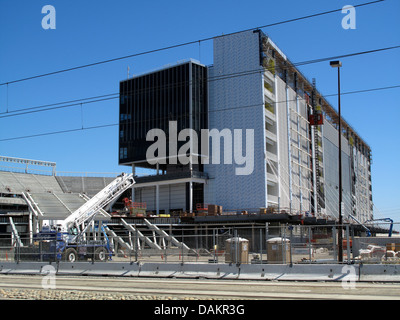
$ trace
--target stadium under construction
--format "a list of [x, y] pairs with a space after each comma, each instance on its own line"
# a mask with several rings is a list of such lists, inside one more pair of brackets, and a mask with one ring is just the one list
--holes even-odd
[[[255, 213], [265, 211], [277, 215], [310, 219], [336, 221], [339, 215], [339, 115], [317, 89], [314, 81], [308, 81], [265, 33], [255, 30], [214, 38], [214, 63], [210, 67], [193, 60], [183, 61], [120, 82], [119, 164], [131, 166], [133, 174], [140, 168], [152, 168], [155, 174], [137, 178], [133, 191], [133, 201], [146, 203], [149, 210], [159, 214], [180, 211], [191, 213], [210, 204], [222, 206], [223, 210], [218, 214]], [[373, 219], [371, 167], [371, 151], [368, 145], [345, 120], [341, 119], [342, 216], [344, 222], [353, 223], [351, 216], [361, 222]], [[153, 154], [147, 151], [157, 149]]]
[[[251, 237], [250, 249], [255, 250], [261, 239], [266, 237], [267, 227], [306, 225], [337, 226], [339, 209], [338, 123], [342, 123], [342, 161], [343, 223], [351, 226], [352, 235], [363, 235], [366, 231], [365, 222], [373, 219], [371, 167], [371, 151], [368, 145], [344, 119], [339, 119], [337, 112], [316, 89], [315, 81], [309, 82], [265, 33], [255, 30], [214, 38], [214, 64], [208, 67], [195, 60], [186, 60], [120, 82], [119, 147], [119, 164], [133, 172], [135, 184], [101, 210], [95, 219], [106, 225], [108, 235], [135, 234], [144, 246], [161, 249], [160, 244], [151, 239], [157, 234], [164, 240], [176, 245], [182, 244], [185, 237], [188, 248], [194, 246], [192, 235], [207, 235], [217, 232], [223, 234], [230, 228], [241, 227], [241, 237]], [[118, 174], [97, 176], [65, 174], [57, 171], [55, 162], [0, 156], [0, 231], [2, 244], [31, 242], [35, 231], [68, 217], [115, 179]], [[154, 128], [164, 133], [165, 141], [177, 141], [177, 143], [166, 143], [163, 155], [161, 145], [156, 143]], [[195, 244], [196, 248], [215, 249], [215, 243], [206, 240]], [[132, 248], [127, 237], [118, 236], [118, 246]], [[144, 176], [137, 174], [140, 168], [152, 169], [154, 174]], [[368, 227], [368, 233], [387, 232], [386, 229]], [[157, 150], [150, 159], [148, 150], [156, 146]], [[211, 161], [216, 154], [225, 161]], [[260, 233], [254, 231], [255, 226], [262, 227]], [[214, 135], [201, 135], [204, 130]], [[239, 157], [231, 148], [240, 150]], [[180, 240], [175, 237], [178, 231]]]
[[[184, 238], [188, 251], [191, 246], [211, 251], [214, 245], [212, 239], [213, 233], [218, 232], [222, 236], [232, 236], [234, 232], [227, 232], [236, 228], [240, 229], [240, 236], [252, 239], [251, 250], [258, 250], [260, 239], [265, 238], [269, 227], [269, 235], [282, 236], [279, 229], [273, 227], [296, 225], [305, 226], [309, 225], [320, 226], [319, 232], [330, 234], [330, 227], [337, 222], [329, 220], [290, 214], [286, 212], [269, 212], [262, 208], [257, 212], [223, 212], [222, 206], [210, 205], [205, 208], [198, 208], [192, 212], [176, 211], [157, 215], [154, 211], [147, 210], [145, 203], [132, 202], [129, 198], [131, 194], [131, 188], [96, 215], [96, 222], [101, 221], [106, 226], [109, 236], [115, 238], [115, 248], [132, 250], [132, 246], [122, 239], [121, 234], [131, 233], [139, 237], [143, 247], [162, 250], [155, 240], [155, 232], [171, 244], [177, 246], [182, 244]], [[99, 191], [113, 181], [115, 177], [71, 176], [57, 175], [55, 168], [55, 163], [50, 162], [8, 157], [1, 157], [2, 163], [8, 164], [7, 171], [0, 171], [0, 223], [1, 247], [18, 246], [28, 246], [32, 241], [32, 236], [44, 227], [69, 217]], [[351, 227], [352, 235], [361, 235], [365, 233], [364, 226], [356, 224]], [[383, 229], [369, 227], [372, 232], [388, 232]], [[9, 166], [13, 164], [23, 164], [25, 170], [18, 166]], [[201, 238], [200, 243], [193, 243]], [[258, 230], [263, 230], [259, 235]], [[50, 167], [50, 171], [45, 168]]]

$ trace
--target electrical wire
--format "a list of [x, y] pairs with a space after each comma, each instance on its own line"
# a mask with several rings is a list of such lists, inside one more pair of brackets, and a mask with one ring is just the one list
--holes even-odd
[[[0, 119], [24, 115], [34, 113], [50, 111], [60, 109], [67, 108], [75, 106], [82, 106], [80, 105], [106, 101], [114, 99], [119, 99], [120, 97], [119, 92], [114, 94], [110, 94], [88, 98], [85, 98], [77, 100], [66, 101], [66, 103], [73, 101], [77, 101], [74, 103], [58, 106], [53, 107], [45, 108], [46, 106], [57, 105], [64, 103], [63, 102], [41, 106], [31, 107], [14, 111], [11, 115], [10, 112], [6, 113], [0, 113]], [[361, 93], [400, 88], [400, 85], [392, 85], [394, 86], [380, 87], [353, 91], [343, 92], [342, 91], [341, 95], [347, 95]], [[208, 112], [224, 111], [229, 110], [241, 108], [246, 108], [249, 106], [245, 106], [241, 107], [234, 107], [221, 110], [209, 110]], [[288, 99], [290, 100], [275, 101], [274, 103], [276, 104], [296, 101], [296, 99]], [[336, 93], [333, 94], [328, 94], [321, 96], [325, 98], [339, 95]], [[98, 97], [108, 97], [94, 100], [87, 101], [87, 100]], [[20, 112], [18, 111], [28, 110], [30, 111]], [[114, 97], [109, 97], [112, 95], [118, 95]], [[127, 92], [128, 94], [131, 92]]]
[[[164, 117], [150, 118], [146, 118], [146, 120], [133, 120], [127, 121], [120, 123], [116, 123], [93, 126], [88, 127], [84, 127], [82, 122], [82, 127], [79, 128], [63, 130], [37, 134], [15, 137], [6, 138], [0, 139], [0, 143], [1, 142], [24, 139], [28, 138], [32, 138], [49, 135], [73, 132], [86, 130], [90, 130], [103, 128], [122, 125], [134, 125], [138, 123], [142, 123], [143, 124], [152, 121], [167, 121], [171, 119], [168, 115]], [[206, 112], [200, 112], [200, 114], [207, 114], [217, 112], [221, 112], [230, 111], [238, 109], [251, 108], [264, 106], [261, 104], [251, 104], [253, 105], [240, 106], [221, 109], [215, 110], [209, 110]], [[341, 93], [342, 94], [355, 94], [383, 90], [396, 88], [400, 88], [400, 84], [395, 86], [393, 86], [378, 88], [367, 89]], [[184, 119], [190, 116], [185, 112], [184, 114], [178, 115], [174, 117], [174, 120]], [[285, 100], [275, 103], [283, 103], [287, 101], [297, 101], [294, 99], [292, 100]], [[336, 94], [332, 94], [329, 96], [338, 95]], [[76, 106], [80, 105], [80, 103], [77, 103]]]
[[[99, 65], [131, 58], [154, 53], [172, 49], [199, 43], [212, 40], [214, 39], [232, 35], [250, 31], [253, 30], [262, 29], [266, 28], [294, 22], [325, 15], [341, 11], [342, 8], [332, 10], [299, 17], [285, 20], [261, 26], [238, 31], [222, 35], [200, 39], [155, 49], [132, 54], [109, 59], [95, 62], [87, 64], [45, 73], [32, 76], [15, 80], [5, 82], [0, 84], [0, 86], [26, 81], [62, 73]], [[379, 3], [386, 0], [377, 0], [369, 2], [356, 5], [352, 6], [355, 8]]]
[[0, 141], [7, 141], [18, 140], [22, 139], [39, 137], [52, 135], [82, 131], [96, 129], [110, 127], [119, 125], [117, 124], [103, 124], [103, 125], [84, 127], [83, 126], [79, 128], [62, 130], [58, 131], [54, 131], [45, 133], [34, 134], [26, 136], [15, 137], [11, 138], [1, 139]]
[[19, 112], [26, 111], [34, 110], [42, 108], [49, 107], [66, 104], [66, 103], [70, 104], [83, 102], [87, 100], [97, 99], [99, 98], [108, 97], [114, 95], [119, 95], [119, 93], [116, 93], [112, 94], [108, 94], [97, 96], [78, 99], [65, 101], [54, 103], [48, 104], [32, 107], [28, 107], [14, 110], [10, 110], [6, 112], [0, 112], [0, 115], [6, 114], [10, 114]]
[[[0, 115], [7, 114], [4, 116], [0, 116], [0, 118], [4, 118], [9, 117], [37, 112], [53, 110], [68, 107], [76, 106], [82, 103], [89, 103], [102, 101], [112, 99], [118, 98], [120, 96], [113, 97], [109, 97], [112, 96], [119, 95], [119, 93], [112, 93], [109, 94], [86, 98], [44, 105], [35, 107], [31, 107], [10, 111], [7, 108], [7, 112], [0, 113]], [[293, 66], [300, 66], [308, 64], [318, 63], [335, 59], [343, 58], [386, 51], [400, 48], [400, 45], [389, 47], [381, 48], [365, 51], [363, 51], [331, 57], [320, 58], [301, 62], [293, 63]], [[264, 72], [264, 70], [256, 69], [252, 70], [221, 75], [219, 76], [209, 77], [207, 80], [209, 83], [213, 81], [230, 79], [231, 78], [250, 75]], [[181, 85], [186, 85], [189, 80], [178, 83], [169, 84], [162, 86], [158, 86], [151, 87], [154, 89], [159, 89], [164, 88], [175, 87]], [[139, 90], [135, 90], [135, 92], [143, 92], [149, 89], [141, 89]], [[67, 102], [67, 105], [55, 107], [50, 107], [58, 105], [63, 104]], [[102, 98], [104, 97], [108, 97], [104, 99], [100, 99], [93, 101], [86, 101], [94, 99]], [[31, 111], [34, 110], [40, 109], [42, 108], [47, 108], [37, 111]], [[287, 65], [286, 68], [290, 68]], [[26, 111], [28, 112], [21, 112]]]
[[[6, 115], [0, 117], [3, 118], [38, 112], [46, 111], [81, 105], [81, 112], [82, 120], [83, 122], [82, 108], [82, 104], [98, 102], [119, 98], [119, 94], [115, 93], [116, 94], [111, 94], [88, 98], [85, 98], [77, 100], [72, 100], [69, 102], [77, 102], [59, 106], [61, 103], [56, 103], [43, 106], [27, 108], [14, 111], [10, 111], [15, 114], [10, 114], [9, 110]], [[303, 65], [325, 61], [340, 58], [370, 53], [399, 48], [400, 46], [392, 46], [394, 47], [383, 48], [337, 56], [310, 60], [297, 63], [292, 65]], [[275, 23], [269, 25], [261, 26], [258, 29], [284, 23], [291, 22], [320, 15], [326, 14], [338, 11], [339, 9], [332, 11], [316, 14]], [[260, 69], [243, 73], [238, 73], [216, 77], [214, 79], [210, 79], [207, 81], [223, 80], [231, 77], [247, 75], [260, 72]], [[117, 124], [110, 124], [84, 128], [82, 123], [82, 129], [76, 129], [66, 130], [41, 134], [39, 135], [44, 135], [58, 133], [89, 129], [112, 126], [119, 125]], [[254, 105], [246, 106], [236, 107], [218, 110], [211, 110], [210, 112], [224, 111], [241, 108], [254, 107]], [[397, 87], [399, 86], [392, 86], [392, 87], [368, 89], [359, 92], [366, 92], [374, 90], [380, 90]], [[358, 5], [361, 6], [384, 1], [385, 0], [380, 0]], [[213, 37], [211, 38], [203, 39], [194, 41], [199, 43], [202, 41], [210, 40], [217, 37]], [[1, 141], [5, 141], [11, 139], [21, 139], [29, 136], [19, 137], [0, 140]], [[91, 64], [72, 68], [74, 69], [98, 64], [100, 63], [94, 63]], [[249, 29], [231, 33], [234, 34], [255, 29]], [[102, 61], [101, 63], [105, 63], [116, 60], [114, 59]], [[87, 100], [96, 98], [98, 97], [105, 97], [96, 100], [88, 101]], [[57, 71], [55, 72], [58, 73], [63, 72], [63, 70]], [[49, 106], [54, 106], [49, 108], [43, 109], [43, 108]], [[116, 59], [122, 59], [128, 56], [122, 57]], [[7, 85], [13, 82], [6, 82]], [[160, 48], [159, 50], [163, 50], [166, 48]], [[114, 97], [109, 97], [113, 95], [118, 95]], [[68, 69], [65, 71], [69, 71], [73, 69]], [[28, 80], [28, 78], [24, 78], [23, 80]], [[231, 35], [229, 34], [223, 35], [224, 36]], [[37, 75], [40, 77], [45, 75]], [[150, 120], [157, 120], [155, 119], [147, 119]], [[144, 52], [139, 54], [145, 54]], [[347, 92], [342, 94], [348, 94]], [[41, 108], [41, 110], [37, 110], [37, 109]], [[30, 110], [35, 108], [36, 110]], [[37, 134], [32, 136], [38, 136]], [[21, 81], [21, 79], [16, 81]], [[27, 112], [20, 112], [25, 111]]]

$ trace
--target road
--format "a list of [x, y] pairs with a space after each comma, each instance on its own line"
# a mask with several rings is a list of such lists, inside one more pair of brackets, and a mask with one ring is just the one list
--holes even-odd
[[[344, 289], [340, 282], [308, 282], [266, 281], [220, 280], [185, 279], [145, 278], [134, 278], [61, 276], [56, 276], [53, 283], [55, 291], [81, 291], [102, 292], [135, 295], [168, 296], [177, 297], [192, 297], [198, 299], [207, 299], [211, 298], [222, 299], [295, 299], [330, 299], [358, 299], [367, 300], [371, 299], [400, 300], [400, 283], [356, 283], [354, 288]], [[21, 289], [43, 291], [43, 276], [13, 275], [0, 275], [0, 289]]]

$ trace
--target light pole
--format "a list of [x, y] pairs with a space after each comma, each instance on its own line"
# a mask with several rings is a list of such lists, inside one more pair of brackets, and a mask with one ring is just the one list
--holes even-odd
[[338, 138], [339, 158], [338, 162], [339, 166], [339, 213], [338, 244], [338, 262], [343, 262], [343, 254], [342, 231], [342, 159], [341, 135], [342, 137], [341, 115], [340, 90], [340, 68], [342, 65], [341, 61], [330, 61], [330, 66], [338, 69], [338, 113], [339, 121]]

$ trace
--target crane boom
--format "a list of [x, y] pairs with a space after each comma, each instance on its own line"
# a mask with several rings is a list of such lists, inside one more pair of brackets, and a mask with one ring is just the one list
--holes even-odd
[[78, 231], [81, 226], [82, 230], [85, 223], [92, 220], [97, 213], [108, 204], [117, 198], [125, 191], [132, 186], [135, 182], [132, 174], [127, 174], [123, 173], [93, 197], [64, 220], [61, 226], [61, 230], [65, 232], [70, 230], [75, 227], [76, 227]]
[[391, 237], [393, 232], [393, 220], [390, 218], [382, 218], [380, 219], [375, 219], [366, 221], [366, 223], [374, 222], [379, 221], [381, 221], [390, 222], [390, 226], [388, 232], [388, 236]]
[[362, 226], [365, 230], [367, 234], [367, 237], [370, 237], [371, 236], [371, 232], [369, 228], [368, 228], [355, 217], [353, 215], [349, 214], [349, 218], [350, 217]]

